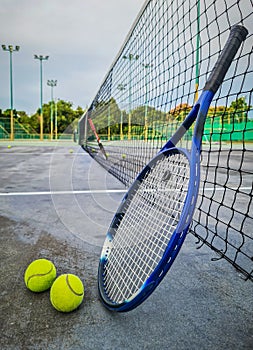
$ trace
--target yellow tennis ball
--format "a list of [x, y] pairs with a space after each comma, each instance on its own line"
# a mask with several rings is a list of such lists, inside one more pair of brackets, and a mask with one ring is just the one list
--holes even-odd
[[27, 288], [34, 292], [41, 292], [46, 290], [50, 288], [52, 284], [56, 277], [56, 269], [53, 263], [50, 261], [46, 259], [40, 259], [33, 261], [27, 268], [25, 272], [24, 278]]
[[50, 293], [50, 300], [55, 309], [62, 312], [69, 312], [74, 310], [82, 303], [84, 294], [84, 287], [82, 281], [76, 275], [70, 274], [63, 274], [58, 277], [54, 282], [51, 288]]

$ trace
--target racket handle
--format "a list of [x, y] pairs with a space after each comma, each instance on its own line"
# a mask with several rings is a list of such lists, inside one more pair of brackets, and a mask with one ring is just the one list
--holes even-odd
[[205, 85], [204, 90], [208, 90], [213, 92], [215, 94], [218, 89], [222, 83], [225, 76], [239, 48], [241, 44], [246, 38], [248, 31], [244, 26], [240, 25], [234, 25], [231, 29], [229, 37], [215, 65]]

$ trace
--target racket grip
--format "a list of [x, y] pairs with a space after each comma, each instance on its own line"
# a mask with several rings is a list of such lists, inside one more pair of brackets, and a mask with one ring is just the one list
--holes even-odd
[[208, 90], [213, 92], [215, 94], [218, 89], [222, 83], [225, 76], [239, 48], [241, 44], [247, 37], [248, 31], [244, 26], [240, 25], [234, 25], [231, 29], [229, 36], [225, 45], [211, 73], [205, 85], [204, 90]]

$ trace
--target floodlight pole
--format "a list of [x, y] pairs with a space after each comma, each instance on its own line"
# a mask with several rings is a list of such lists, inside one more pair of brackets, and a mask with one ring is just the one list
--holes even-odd
[[110, 125], [111, 121], [110, 122], [111, 117], [110, 115], [111, 111], [110, 106], [110, 101], [109, 99], [108, 110], [108, 141], [110, 141], [111, 135], [111, 129]]
[[12, 45], [8, 45], [8, 48], [6, 45], [2, 45], [2, 49], [5, 51], [9, 51], [10, 55], [10, 108], [11, 112], [10, 129], [10, 141], [13, 141], [14, 139], [14, 125], [13, 106], [13, 81], [12, 64], [12, 53], [16, 51], [19, 51], [20, 47], [21, 46], [15, 46], [15, 49]]
[[40, 60], [40, 140], [43, 141], [43, 84], [42, 79], [43, 81], [42, 68], [42, 61], [44, 60], [48, 60], [49, 56], [35, 55], [34, 54], [34, 59], [36, 59]]
[[198, 0], [197, 5], [197, 28], [196, 47], [196, 64], [195, 83], [195, 92], [194, 101], [195, 103], [198, 99], [199, 78], [199, 64], [200, 46], [200, 0]]
[[[123, 113], [121, 108], [120, 111], [120, 140], [123, 140], [124, 139], [123, 130]], [[118, 90], [123, 91], [125, 90], [126, 86], [126, 84], [119, 84], [118, 86]]]
[[148, 92], [149, 78], [149, 74], [148, 69], [152, 67], [154, 65], [150, 64], [143, 64], [144, 69], [146, 70], [145, 79], [145, 105], [144, 122], [144, 138], [146, 142], [148, 139], [148, 119], [147, 115], [148, 107]]
[[58, 137], [58, 127], [57, 123], [58, 113], [58, 101], [61, 99], [57, 98], [59, 99], [56, 99], [55, 106], [55, 138], [57, 141]]
[[131, 140], [131, 121], [132, 103], [132, 62], [138, 60], [139, 56], [140, 55], [135, 55], [131, 53], [129, 53], [128, 56], [124, 55], [123, 58], [129, 60], [129, 108], [128, 125], [128, 140]]
[[53, 106], [54, 102], [53, 95], [53, 89], [57, 84], [57, 80], [48, 80], [47, 83], [47, 85], [51, 87], [51, 100], [50, 113], [51, 111], [50, 116], [50, 132], [51, 140], [53, 140]]

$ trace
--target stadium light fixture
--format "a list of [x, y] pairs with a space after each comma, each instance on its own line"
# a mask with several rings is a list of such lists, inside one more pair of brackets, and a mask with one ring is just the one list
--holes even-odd
[[13, 141], [14, 139], [14, 124], [13, 105], [13, 79], [12, 62], [12, 53], [16, 51], [19, 51], [20, 47], [21, 46], [17, 46], [13, 47], [13, 45], [8, 45], [8, 48], [6, 45], [2, 45], [2, 48], [4, 51], [8, 51], [10, 55], [10, 108], [11, 112], [10, 129], [10, 141]]

